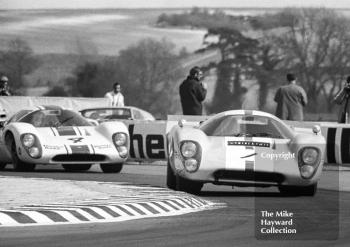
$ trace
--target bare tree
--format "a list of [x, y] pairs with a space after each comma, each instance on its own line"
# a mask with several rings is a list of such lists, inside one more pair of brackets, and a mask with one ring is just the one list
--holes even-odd
[[35, 58], [32, 50], [28, 43], [21, 39], [17, 38], [10, 41], [9, 40], [7, 50], [0, 54], [0, 66], [2, 67], [3, 73], [7, 74], [11, 81], [10, 82], [11, 87], [16, 91], [17, 90], [24, 86], [23, 76], [30, 73], [34, 70], [39, 66], [39, 61]]
[[109, 58], [102, 62], [94, 63], [86, 63], [79, 66], [74, 72], [75, 78], [67, 78], [67, 84], [71, 85], [70, 92], [74, 95], [96, 97], [101, 97], [108, 91], [112, 90], [113, 83], [117, 81], [121, 83], [126, 105], [136, 106], [147, 110], [159, 117], [163, 117], [167, 114], [175, 111], [174, 106], [177, 105], [173, 102], [178, 100], [178, 88], [177, 83], [184, 74], [179, 63], [179, 56], [173, 53], [174, 45], [166, 40], [159, 41], [151, 39], [145, 39], [126, 49], [121, 51], [119, 57]]
[[172, 111], [174, 95], [178, 101], [178, 89], [177, 82], [184, 73], [180, 65], [178, 56], [173, 53], [175, 45], [165, 40], [159, 41], [151, 39], [144, 39], [135, 45], [121, 51], [118, 59], [119, 65], [119, 78], [123, 78], [121, 82], [125, 87], [126, 100], [133, 105], [148, 109], [152, 112], [158, 112], [163, 116]]
[[[326, 9], [289, 9], [294, 17], [294, 21], [290, 23], [284, 35], [281, 35], [277, 44], [281, 48], [286, 68], [293, 70], [298, 74], [303, 87], [306, 89], [310, 102], [308, 107], [309, 111], [316, 112], [321, 111], [322, 108], [327, 107], [330, 112], [332, 108], [332, 99], [342, 80], [349, 71], [350, 51], [349, 20], [337, 14], [334, 10]], [[324, 99], [325, 105], [319, 103], [320, 96]]]

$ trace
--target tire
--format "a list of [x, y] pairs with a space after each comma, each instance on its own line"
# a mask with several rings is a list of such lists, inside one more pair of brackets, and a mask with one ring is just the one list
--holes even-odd
[[62, 167], [66, 170], [64, 171], [71, 172], [86, 171], [90, 169], [92, 165], [93, 164], [62, 164]]
[[169, 189], [176, 190], [176, 177], [170, 165], [170, 161], [168, 159], [167, 166], [167, 176], [166, 180], [167, 186]]
[[100, 164], [100, 166], [101, 170], [105, 173], [120, 173], [123, 167], [123, 163], [116, 163], [112, 164]]
[[280, 186], [279, 189], [280, 193], [284, 195], [291, 196], [315, 196], [315, 195], [317, 191], [317, 183], [314, 184], [309, 186], [302, 187], [296, 186]]
[[181, 191], [182, 191], [193, 194], [199, 194], [203, 186], [203, 182], [199, 182], [188, 180], [179, 176], [180, 175], [176, 175], [176, 190]]
[[19, 171], [26, 172], [33, 171], [35, 168], [36, 164], [28, 163], [21, 161], [17, 154], [17, 149], [16, 144], [14, 139], [12, 138], [10, 142], [11, 151], [11, 155], [13, 167], [15, 171]]
[[302, 190], [302, 194], [306, 196], [315, 196], [315, 195], [317, 192], [317, 183], [314, 184], [306, 187], [303, 187]]
[[5, 168], [7, 164], [5, 163], [0, 163], [0, 170], [4, 170], [4, 168]]

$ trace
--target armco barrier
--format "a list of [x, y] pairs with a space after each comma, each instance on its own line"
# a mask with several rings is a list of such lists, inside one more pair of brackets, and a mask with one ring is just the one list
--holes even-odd
[[[179, 119], [186, 119], [189, 124], [198, 123], [209, 118], [211, 116], [192, 116], [170, 115], [167, 121], [147, 121], [127, 120], [123, 121], [128, 127], [131, 139], [130, 152], [130, 158], [138, 160], [161, 160], [166, 159], [167, 154], [166, 147], [166, 135], [174, 125], [176, 125]], [[310, 129], [315, 125], [320, 125], [322, 134], [326, 139], [327, 145], [326, 149], [325, 162], [330, 163], [342, 164], [350, 166], [350, 124], [341, 124], [330, 122], [307, 122], [285, 121], [287, 124], [297, 128], [306, 128]], [[11, 115], [19, 110], [29, 106], [42, 105], [60, 105], [77, 111], [86, 108], [103, 107], [108, 105], [108, 99], [104, 98], [85, 98], [63, 97], [40, 97], [18, 96], [13, 96], [9, 97], [0, 97], [0, 109], [5, 109], [8, 115]]]
[[153, 121], [125, 120], [121, 120], [128, 126], [130, 137], [130, 160], [163, 160], [167, 158], [166, 141], [166, 135], [174, 125], [178, 124], [178, 120], [182, 119], [186, 119], [188, 125], [194, 125], [208, 118], [208, 116], [189, 116], [173, 115], [169, 115], [167, 121], [163, 120]]

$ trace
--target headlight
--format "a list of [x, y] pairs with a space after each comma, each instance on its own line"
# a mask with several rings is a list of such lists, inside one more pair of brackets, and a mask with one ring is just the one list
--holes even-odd
[[312, 166], [309, 165], [305, 165], [300, 168], [300, 172], [303, 178], [309, 178], [314, 174], [315, 168]]
[[40, 156], [40, 152], [39, 148], [35, 147], [30, 147], [28, 151], [30, 156], [34, 158], [36, 158]]
[[122, 146], [126, 144], [127, 138], [126, 134], [124, 133], [116, 133], [114, 136], [113, 140], [116, 145], [118, 146]]
[[312, 148], [306, 148], [302, 151], [302, 155], [301, 155], [303, 163], [306, 165], [315, 165], [315, 164], [318, 160], [318, 151], [316, 149]]
[[299, 167], [300, 173], [303, 178], [308, 179], [312, 177], [315, 173], [320, 161], [320, 155], [319, 150], [313, 147], [306, 147], [299, 151]]
[[186, 158], [190, 158], [196, 155], [197, 148], [195, 143], [188, 141], [186, 142], [184, 142], [181, 147], [181, 151], [182, 155]]
[[24, 148], [28, 155], [32, 158], [37, 159], [41, 157], [42, 153], [41, 145], [39, 139], [34, 134], [28, 133], [24, 133], [26, 134], [22, 134], [20, 137], [21, 142], [24, 147]]
[[119, 146], [121, 147], [117, 147], [117, 149], [121, 158], [126, 158], [128, 154], [128, 151], [126, 147], [124, 146]]
[[35, 138], [34, 135], [30, 134], [24, 134], [22, 138], [22, 142], [25, 147], [29, 148], [33, 146], [35, 142]]
[[199, 166], [198, 167], [198, 163], [197, 160], [196, 160], [192, 158], [188, 159], [185, 162], [185, 167], [188, 172], [193, 172], [197, 171]]

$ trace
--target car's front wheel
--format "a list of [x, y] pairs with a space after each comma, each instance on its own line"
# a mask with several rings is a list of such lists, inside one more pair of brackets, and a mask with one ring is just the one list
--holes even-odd
[[314, 184], [309, 186], [307, 186], [302, 188], [302, 191], [301, 191], [303, 195], [308, 196], [315, 196], [315, 195], [317, 191], [317, 183]]
[[314, 184], [309, 186], [300, 187], [302, 186], [279, 186], [279, 191], [283, 194], [289, 196], [315, 196], [315, 195], [317, 191], [317, 183]]
[[178, 175], [176, 175], [176, 190], [181, 191], [188, 192], [186, 193], [196, 194], [200, 193], [201, 190], [203, 186], [203, 184], [202, 182], [192, 181], [184, 178]]
[[12, 139], [11, 142], [10, 146], [11, 148], [11, 155], [13, 167], [15, 171], [22, 171], [26, 172], [33, 171], [35, 168], [36, 164], [28, 163], [21, 160], [20, 159], [18, 156], [17, 151], [15, 140]]
[[114, 164], [100, 164], [100, 166], [101, 170], [105, 173], [120, 173], [123, 167], [123, 163], [118, 163]]
[[62, 167], [66, 170], [64, 171], [73, 172], [82, 171], [86, 171], [90, 169], [92, 165], [90, 164], [62, 164]]
[[176, 177], [170, 165], [170, 161], [168, 161], [167, 164], [167, 178], [166, 183], [167, 181], [167, 186], [169, 189], [176, 190]]

